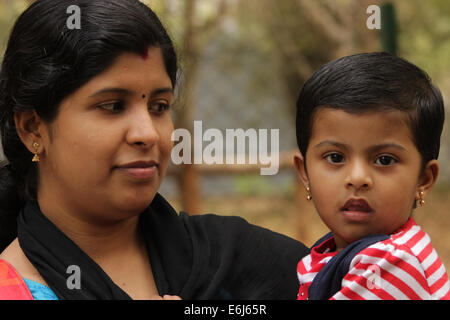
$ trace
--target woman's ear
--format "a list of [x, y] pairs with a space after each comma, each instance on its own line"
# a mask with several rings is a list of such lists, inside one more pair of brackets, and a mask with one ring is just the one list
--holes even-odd
[[434, 186], [437, 180], [439, 172], [439, 164], [437, 160], [433, 159], [428, 162], [425, 167], [422, 174], [419, 178], [419, 182], [417, 187], [416, 198], [416, 199], [420, 199], [420, 194], [421, 190], [424, 194], [426, 194], [431, 191], [431, 190]]
[[33, 147], [34, 142], [40, 142], [41, 138], [41, 135], [39, 131], [41, 123], [42, 123], [41, 119], [34, 110], [25, 110], [27, 111], [17, 112], [14, 115], [14, 120], [16, 128], [18, 135], [22, 142], [32, 154], [37, 152]]
[[298, 175], [302, 182], [305, 187], [309, 187], [309, 181], [306, 169], [305, 161], [303, 156], [300, 152], [296, 152], [294, 155], [294, 165]]

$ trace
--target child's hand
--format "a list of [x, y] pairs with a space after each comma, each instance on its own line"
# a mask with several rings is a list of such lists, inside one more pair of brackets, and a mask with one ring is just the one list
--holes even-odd
[[165, 295], [162, 297], [158, 295], [156, 295], [150, 300], [182, 300], [179, 296], [173, 295]]
[[174, 295], [164, 295], [162, 299], [165, 300], [182, 300], [181, 297]]

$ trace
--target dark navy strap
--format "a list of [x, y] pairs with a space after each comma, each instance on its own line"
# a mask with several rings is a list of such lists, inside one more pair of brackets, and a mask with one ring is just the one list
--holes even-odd
[[332, 237], [333, 237], [333, 233], [331, 232], [327, 233], [326, 235], [322, 237], [314, 243], [314, 244], [311, 248], [311, 249], [319, 245]]
[[[341, 289], [342, 280], [349, 271], [350, 265], [351, 262], [356, 255], [364, 249], [375, 243], [388, 239], [389, 235], [379, 234], [365, 237], [350, 244], [331, 259], [314, 278], [308, 290], [308, 300], [328, 300]], [[314, 244], [317, 245], [331, 237], [333, 233], [329, 233]]]

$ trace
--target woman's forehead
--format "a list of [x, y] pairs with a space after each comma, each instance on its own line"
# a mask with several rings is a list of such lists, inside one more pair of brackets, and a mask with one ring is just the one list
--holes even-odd
[[91, 96], [105, 88], [123, 88], [129, 91], [134, 91], [142, 93], [141, 91], [146, 92], [155, 87], [173, 87], [170, 78], [166, 71], [164, 61], [161, 50], [157, 47], [152, 47], [147, 52], [146, 59], [141, 55], [131, 52], [124, 53], [117, 57], [115, 61], [111, 66], [101, 73], [88, 81], [80, 90], [84, 96]]

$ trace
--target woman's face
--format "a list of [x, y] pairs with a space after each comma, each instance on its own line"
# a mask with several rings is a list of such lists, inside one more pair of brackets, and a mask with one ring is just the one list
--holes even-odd
[[[313, 202], [322, 220], [333, 231], [338, 248], [342, 248], [347, 244], [368, 235], [380, 233], [390, 234], [403, 225], [408, 219], [413, 208], [413, 203], [422, 187], [427, 192], [429, 180], [420, 179], [421, 157], [413, 141], [411, 132], [401, 111], [380, 112], [359, 114], [351, 114], [337, 109], [321, 108], [315, 114], [310, 141], [306, 154], [306, 172], [303, 166], [303, 160], [298, 157], [296, 166], [304, 183], [310, 186]], [[433, 160], [431, 164], [437, 178], [437, 161]], [[432, 172], [427, 168], [426, 173]]]
[[166, 71], [161, 51], [158, 47], [151, 47], [146, 55], [142, 56], [132, 53], [125, 53], [119, 56], [113, 65], [63, 100], [57, 118], [43, 131], [49, 133], [42, 136], [44, 151], [39, 164], [40, 180], [38, 191], [38, 201], [46, 199], [58, 206], [77, 208], [79, 212], [84, 212], [95, 215], [99, 218], [115, 219], [122, 219], [128, 215], [140, 212], [150, 204], [162, 181], [167, 167], [172, 145], [171, 136], [173, 128], [169, 107], [172, 103], [174, 98], [172, 83]]

